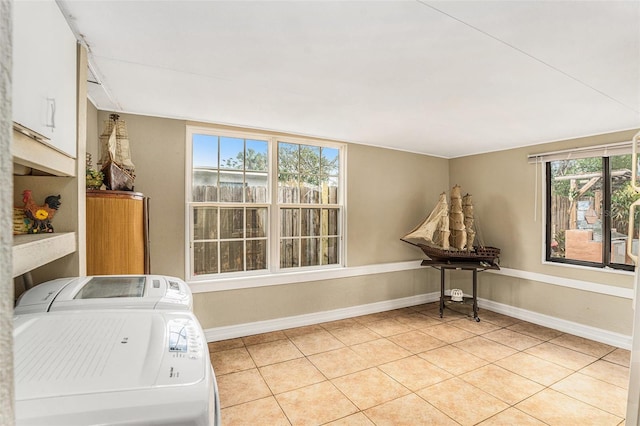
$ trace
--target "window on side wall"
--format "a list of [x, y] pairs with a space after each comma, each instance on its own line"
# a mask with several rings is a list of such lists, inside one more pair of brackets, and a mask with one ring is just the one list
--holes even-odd
[[546, 162], [547, 209], [546, 232], [546, 261], [596, 267], [600, 268], [607, 267], [625, 270], [633, 270], [633, 263], [627, 254], [627, 241], [631, 238], [633, 254], [638, 255], [638, 211], [635, 220], [635, 236], [628, 236], [629, 222], [629, 207], [640, 195], [631, 189], [632, 160], [630, 155], [621, 155], [558, 160]]
[[189, 127], [187, 134], [190, 156], [187, 169], [187, 201], [189, 238], [187, 253], [190, 278], [196, 278], [264, 274], [293, 269], [317, 269], [342, 265], [342, 247], [343, 243], [342, 158], [343, 147], [332, 144], [326, 145], [291, 139], [284, 140], [267, 135], [223, 132], [212, 129]]

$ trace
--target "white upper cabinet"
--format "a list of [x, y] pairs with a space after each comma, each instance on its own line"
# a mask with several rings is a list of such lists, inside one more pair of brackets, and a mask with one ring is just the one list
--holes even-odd
[[77, 47], [76, 40], [61, 11], [53, 0], [45, 1], [14, 1], [13, 44], [13, 122], [47, 138], [41, 141], [72, 158], [76, 158], [76, 110], [77, 90], [76, 83]]

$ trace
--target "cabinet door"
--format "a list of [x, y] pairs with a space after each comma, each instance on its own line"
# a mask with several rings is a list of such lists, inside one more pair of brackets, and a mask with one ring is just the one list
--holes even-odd
[[74, 158], [76, 157], [76, 125], [77, 75], [76, 66], [77, 46], [75, 38], [56, 3], [52, 0], [32, 2], [14, 2], [13, 41], [13, 121], [46, 137], [52, 147]]
[[86, 215], [86, 235], [87, 275], [136, 274], [145, 274], [145, 255], [146, 251], [145, 232], [145, 214], [144, 199], [142, 195], [138, 193], [127, 194], [123, 191], [95, 191], [87, 192]]

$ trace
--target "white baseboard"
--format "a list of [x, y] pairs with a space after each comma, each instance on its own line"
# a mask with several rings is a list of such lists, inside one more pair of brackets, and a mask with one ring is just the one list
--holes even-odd
[[[550, 328], [609, 345], [624, 349], [631, 349], [632, 336], [618, 333], [554, 317], [484, 299], [478, 299], [478, 303], [481, 308]], [[480, 318], [483, 315], [479, 314]]]
[[[420, 295], [339, 309], [242, 324], [212, 328], [205, 330], [206, 341], [211, 342], [310, 325], [349, 318], [432, 302], [439, 300], [439, 291]], [[624, 349], [631, 349], [632, 336], [613, 332], [573, 322], [484, 299], [478, 298], [479, 309], [485, 309], [543, 326]], [[483, 318], [480, 311], [479, 316]]]
[[210, 342], [281, 330], [349, 318], [432, 302], [439, 300], [439, 293], [436, 292], [409, 297], [389, 300], [351, 307], [275, 319], [242, 324], [205, 329], [205, 338]]

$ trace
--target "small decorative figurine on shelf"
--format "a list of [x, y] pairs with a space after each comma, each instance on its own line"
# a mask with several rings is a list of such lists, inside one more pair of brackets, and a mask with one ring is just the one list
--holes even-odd
[[86, 153], [86, 189], [99, 189], [102, 187], [104, 176], [103, 172], [93, 169], [92, 162], [92, 157], [90, 153]]
[[51, 195], [45, 198], [45, 204], [40, 206], [35, 203], [32, 198], [32, 190], [25, 190], [23, 193], [23, 201], [25, 214], [30, 221], [28, 233], [53, 233], [54, 231], [51, 221], [59, 208], [61, 203], [60, 201], [61, 197], [60, 195]]

